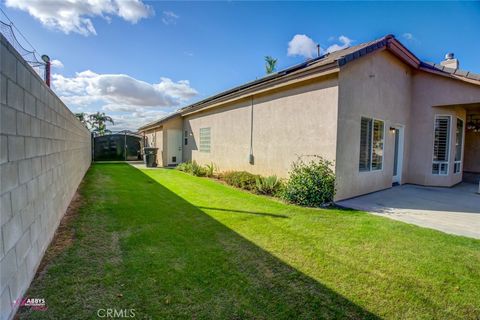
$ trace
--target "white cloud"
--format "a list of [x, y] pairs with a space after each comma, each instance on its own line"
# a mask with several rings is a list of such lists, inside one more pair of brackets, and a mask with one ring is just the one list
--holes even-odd
[[178, 15], [171, 11], [163, 11], [162, 20], [162, 21], [165, 25], [176, 24], [176, 22], [179, 17]]
[[102, 107], [102, 110], [106, 111], [115, 112], [134, 112], [143, 111], [146, 109], [145, 108], [137, 106], [127, 105], [107, 104]]
[[27, 12], [32, 16], [40, 21], [46, 27], [59, 30], [67, 34], [74, 32], [84, 35], [97, 34], [91, 19], [92, 17], [100, 17], [110, 21], [112, 16], [117, 16], [132, 23], [137, 23], [140, 19], [150, 17], [154, 12], [150, 6], [144, 4], [141, 0], [68, 0], [48, 0], [44, 1], [32, 0], [6, 0], [5, 4], [7, 7], [19, 9]]
[[157, 120], [167, 115], [169, 112], [162, 110], [149, 110], [145, 111], [139, 111], [131, 113], [123, 114], [115, 114], [111, 115], [114, 121], [114, 125], [109, 127], [110, 130], [116, 131], [123, 130], [127, 130], [136, 131], [140, 127], [146, 124]]
[[341, 35], [338, 39], [340, 43], [341, 44], [334, 44], [330, 46], [326, 49], [326, 52], [329, 53], [340, 50], [344, 49], [350, 46], [353, 41], [353, 40], [343, 35]]
[[124, 74], [98, 74], [92, 71], [88, 70], [76, 74], [76, 76], [69, 78], [59, 74], [52, 75], [54, 89], [59, 95], [64, 96], [78, 98], [85, 101], [93, 101], [100, 100], [112, 103], [128, 105], [167, 107], [177, 106], [181, 102], [189, 99], [196, 95], [197, 91], [191, 87], [188, 80], [182, 80], [175, 82], [168, 78], [161, 78], [159, 83], [152, 84], [136, 79]]
[[64, 67], [63, 63], [60, 60], [54, 59], [50, 61], [52, 68], [56, 68], [59, 69], [64, 68]]
[[307, 36], [303, 34], [296, 34], [288, 44], [288, 48], [287, 53], [290, 56], [302, 56], [308, 58], [312, 58], [316, 54], [317, 50], [317, 45], [312, 39]]
[[[302, 56], [307, 58], [311, 58], [317, 55], [317, 43], [306, 35], [296, 34], [289, 43], [288, 48], [287, 54], [290, 56]], [[329, 37], [328, 41], [333, 41], [337, 40], [340, 42], [331, 45], [325, 50], [320, 47], [320, 54], [328, 53], [344, 49], [350, 46], [354, 40], [351, 39], [343, 35], [337, 38], [333, 37]]]
[[193, 97], [197, 95], [197, 91], [191, 87], [188, 80], [175, 81], [162, 77], [158, 83], [150, 83], [136, 79], [124, 74], [98, 74], [89, 70], [77, 73], [74, 77], [66, 77], [60, 74], [52, 74], [52, 81], [53, 89], [60, 97], [73, 111], [81, 110], [88, 112], [93, 112], [101, 110], [105, 111], [116, 120], [114, 129], [134, 129], [172, 111]]
[[420, 44], [420, 42], [418, 38], [414, 35], [412, 33], [406, 32], [407, 33], [403, 33], [402, 36], [405, 40], [413, 43]]

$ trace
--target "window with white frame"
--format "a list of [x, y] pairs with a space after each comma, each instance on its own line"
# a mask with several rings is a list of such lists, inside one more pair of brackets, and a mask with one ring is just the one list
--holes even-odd
[[363, 117], [361, 118], [360, 139], [359, 171], [363, 172], [368, 171], [382, 170], [383, 166], [384, 137], [384, 122], [380, 120]]
[[451, 117], [444, 115], [438, 115], [435, 117], [434, 132], [434, 148], [433, 153], [432, 174], [441, 175], [448, 175], [449, 154], [450, 132], [450, 127]]
[[456, 139], [455, 152], [454, 173], [460, 173], [461, 171], [462, 161], [463, 145], [463, 141], [464, 123], [462, 119], [458, 118], [457, 117], [456, 132]]
[[207, 128], [200, 128], [199, 139], [199, 151], [202, 152], [209, 153], [211, 149], [211, 128], [209, 127], [205, 127]]

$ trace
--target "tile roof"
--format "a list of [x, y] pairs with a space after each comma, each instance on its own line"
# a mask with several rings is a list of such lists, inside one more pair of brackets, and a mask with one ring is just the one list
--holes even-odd
[[478, 74], [464, 70], [446, 67], [440, 64], [428, 62], [421, 62], [420, 65], [421, 67], [429, 69], [446, 73], [451, 75], [455, 75], [461, 77], [473, 80], [480, 81], [480, 74]]

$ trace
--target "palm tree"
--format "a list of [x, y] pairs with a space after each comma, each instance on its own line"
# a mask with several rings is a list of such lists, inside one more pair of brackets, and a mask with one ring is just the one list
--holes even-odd
[[90, 121], [93, 131], [98, 133], [99, 135], [103, 135], [107, 132], [111, 132], [110, 130], [106, 129], [106, 122], [110, 122], [113, 126], [114, 122], [113, 119], [109, 116], [108, 116], [104, 113], [97, 112], [97, 113], [89, 115]]
[[266, 73], [269, 74], [273, 73], [276, 71], [276, 67], [277, 59], [274, 58], [270, 56], [265, 56], [265, 65]]
[[90, 123], [89, 118], [88, 120], [88, 116], [85, 112], [81, 112], [79, 113], [75, 113], [76, 118], [83, 124], [88, 128], [88, 126]]

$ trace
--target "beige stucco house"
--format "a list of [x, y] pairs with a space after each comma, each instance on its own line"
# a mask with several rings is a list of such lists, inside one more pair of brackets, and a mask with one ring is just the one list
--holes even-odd
[[393, 36], [389, 35], [381, 39], [328, 54], [232, 89], [185, 107], [164, 118], [146, 125], [139, 129], [145, 136], [148, 144], [159, 148], [159, 164], [165, 166], [175, 165], [183, 161], [194, 160], [202, 164], [215, 163], [221, 171], [244, 170], [254, 173], [287, 177], [292, 162], [303, 155], [319, 155], [334, 161], [337, 180], [336, 201], [407, 183], [432, 186], [453, 186], [466, 177], [477, 179], [480, 175], [480, 102], [480, 76], [459, 69], [457, 60], [451, 55], [440, 64], [430, 64], [421, 61]]

